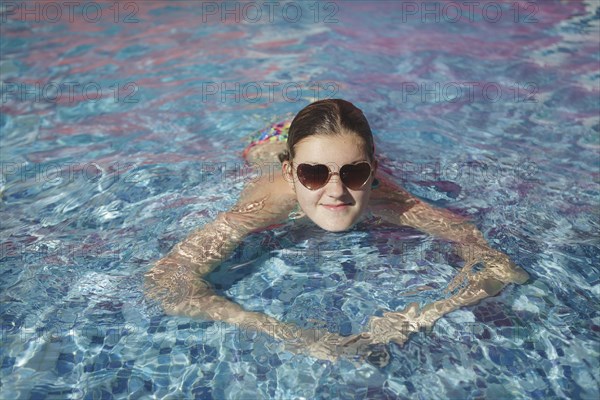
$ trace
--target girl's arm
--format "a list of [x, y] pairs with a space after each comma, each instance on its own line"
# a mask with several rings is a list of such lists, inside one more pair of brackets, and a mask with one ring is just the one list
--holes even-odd
[[215, 293], [205, 278], [221, 261], [225, 260], [249, 233], [285, 221], [296, 204], [296, 199], [288, 184], [280, 175], [273, 180], [263, 179], [245, 189], [237, 205], [227, 212], [220, 213], [214, 221], [195, 231], [180, 243], [175, 246], [169, 254], [157, 262], [146, 275], [146, 292], [148, 297], [159, 301], [167, 314], [222, 321], [237, 325], [241, 330], [248, 329], [261, 332], [277, 339], [284, 340], [287, 348], [294, 352], [307, 352], [319, 359], [334, 360], [340, 355], [368, 354], [368, 349], [363, 348], [370, 342], [359, 335], [344, 337], [322, 330], [302, 330], [292, 324], [281, 322], [274, 318], [262, 313], [244, 310], [241, 306]]
[[262, 313], [247, 311], [237, 304], [216, 294], [209, 284], [205, 281], [206, 276], [228, 257], [246, 236], [252, 232], [284, 221], [293, 206], [294, 198], [275, 182], [261, 181], [245, 189], [237, 205], [227, 212], [220, 213], [214, 221], [191, 233], [188, 237], [173, 248], [170, 253], [156, 263], [146, 275], [146, 292], [149, 297], [159, 301], [167, 314], [202, 318], [223, 321], [260, 331], [280, 339], [290, 332], [282, 332], [283, 328], [289, 328], [275, 319]]
[[[456, 243], [459, 253], [465, 262], [463, 268], [450, 284], [447, 291], [452, 292], [467, 278], [469, 283], [452, 296], [427, 305], [419, 310], [417, 304], [411, 304], [403, 311], [385, 313], [383, 317], [373, 317], [370, 322], [370, 330], [376, 342], [385, 342], [392, 340], [401, 343], [407, 339], [409, 334], [423, 328], [430, 328], [435, 321], [447, 313], [467, 305], [474, 304], [487, 297], [496, 295], [509, 283], [525, 283], [529, 277], [526, 271], [512, 263], [504, 253], [491, 248], [479, 230], [464, 218], [442, 209], [435, 208], [417, 199], [392, 181], [389, 177], [382, 174], [380, 188], [373, 192], [373, 211], [388, 222], [415, 227], [422, 231]], [[472, 273], [472, 268], [480, 262], [484, 267], [480, 272]]]

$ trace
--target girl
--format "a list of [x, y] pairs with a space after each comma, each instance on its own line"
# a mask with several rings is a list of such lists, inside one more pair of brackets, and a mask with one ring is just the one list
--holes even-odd
[[[147, 288], [149, 296], [159, 300], [168, 314], [223, 321], [248, 327], [284, 341], [294, 350], [302, 349], [319, 358], [334, 360], [341, 354], [359, 354], [373, 358], [383, 353], [373, 353], [374, 345], [391, 342], [404, 343], [410, 333], [430, 327], [444, 314], [498, 293], [508, 283], [525, 283], [529, 275], [510, 261], [506, 255], [490, 247], [479, 230], [464, 219], [445, 210], [434, 208], [409, 194], [378, 168], [372, 132], [361, 110], [345, 100], [331, 99], [314, 102], [300, 111], [290, 124], [277, 124], [246, 149], [243, 156], [251, 163], [269, 162], [279, 159], [282, 164], [282, 173], [275, 176], [264, 176], [244, 189], [237, 204], [227, 212], [220, 213], [214, 221], [195, 231], [178, 244], [147, 273]], [[371, 317], [365, 333], [344, 337], [331, 333], [320, 334], [310, 330], [301, 330], [261, 313], [247, 311], [234, 302], [217, 295], [204, 279], [250, 233], [288, 221], [289, 214], [298, 208], [310, 220], [323, 229], [335, 232], [347, 230], [367, 215], [373, 215], [388, 223], [410, 226], [455, 243], [465, 263], [459, 274], [450, 284], [448, 290], [453, 292], [466, 277], [469, 283], [451, 296], [420, 308], [415, 302], [402, 311], [384, 313], [383, 317]], [[472, 272], [474, 265], [483, 263], [483, 269], [476, 273]]]

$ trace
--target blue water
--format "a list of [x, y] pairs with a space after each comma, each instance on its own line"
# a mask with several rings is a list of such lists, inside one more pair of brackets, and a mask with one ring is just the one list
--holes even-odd
[[[600, 148], [599, 4], [591, 1], [494, 2], [486, 15], [478, 8], [458, 21], [438, 2], [437, 20], [393, 2], [304, 3], [300, 20], [291, 22], [293, 9], [253, 23], [254, 14], [243, 14], [239, 23], [213, 13], [210, 3], [141, 1], [117, 4], [101, 3], [101, 16], [77, 6], [70, 22], [66, 8], [56, 22], [51, 8], [28, 14], [11, 2], [0, 3], [1, 147], [1, 307], [2, 329], [0, 399], [213, 398], [217, 399], [564, 398], [597, 399], [599, 394], [600, 285], [598, 227]], [[168, 316], [142, 295], [143, 274], [189, 232], [232, 206], [251, 174], [240, 157], [247, 135], [300, 109], [312, 100], [334, 96], [348, 99], [364, 110], [375, 132], [382, 166], [410, 191], [433, 204], [470, 217], [494, 247], [507, 253], [533, 277], [525, 286], [510, 285], [497, 296], [446, 315], [431, 331], [414, 334], [404, 346], [390, 345], [391, 361], [385, 368], [343, 360], [333, 363], [287, 352], [279, 342], [228, 324]], [[441, 298], [461, 264], [448, 243], [408, 228], [364, 223], [340, 235], [295, 220], [284, 227], [252, 235], [209, 278], [219, 291], [243, 306], [307, 328], [316, 324], [344, 335], [361, 332], [370, 316]], [[218, 3], [218, 7], [242, 10], [243, 3]], [[503, 16], [492, 22], [496, 4]]]

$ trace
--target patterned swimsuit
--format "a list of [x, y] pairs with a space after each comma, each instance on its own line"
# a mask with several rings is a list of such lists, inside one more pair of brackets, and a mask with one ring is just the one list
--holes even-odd
[[286, 142], [288, 137], [289, 128], [291, 124], [291, 120], [286, 120], [284, 121], [278, 122], [262, 130], [257, 132], [250, 137], [250, 144], [246, 148], [243, 153], [243, 157], [246, 158], [251, 148], [257, 145], [262, 144], [268, 142]]

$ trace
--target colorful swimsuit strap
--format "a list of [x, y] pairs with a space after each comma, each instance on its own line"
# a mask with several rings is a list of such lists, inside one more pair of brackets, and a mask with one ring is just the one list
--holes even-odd
[[247, 155], [251, 148], [257, 145], [268, 142], [286, 142], [288, 137], [289, 128], [291, 124], [291, 120], [286, 120], [274, 124], [258, 132], [250, 137], [251, 140], [249, 145], [246, 148], [243, 153], [243, 157], [246, 158]]

